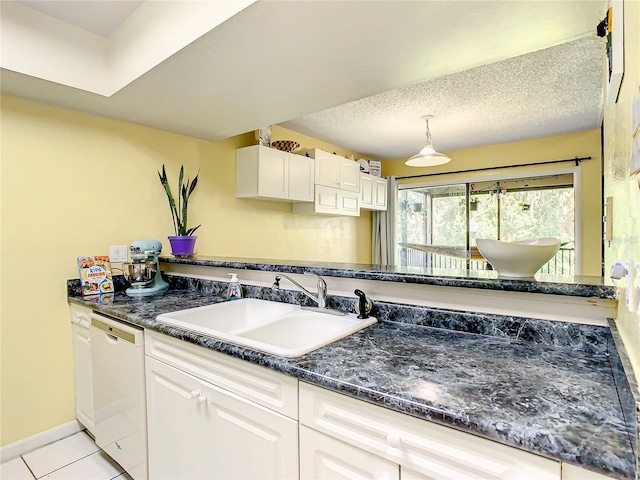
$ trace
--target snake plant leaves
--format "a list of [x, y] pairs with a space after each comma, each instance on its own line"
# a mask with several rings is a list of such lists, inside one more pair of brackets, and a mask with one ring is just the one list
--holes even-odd
[[181, 166], [178, 179], [178, 193], [177, 202], [172, 193], [167, 176], [164, 164], [162, 167], [162, 173], [158, 172], [159, 178], [167, 196], [171, 212], [174, 229], [177, 236], [188, 236], [193, 234], [201, 225], [187, 229], [188, 213], [188, 201], [197, 184], [199, 172], [191, 182], [187, 176], [186, 183], [184, 181], [184, 166]]

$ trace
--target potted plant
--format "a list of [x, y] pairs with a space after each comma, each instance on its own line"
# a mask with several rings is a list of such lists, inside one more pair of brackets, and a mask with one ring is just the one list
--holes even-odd
[[474, 196], [475, 197], [471, 197], [469, 205], [469, 210], [472, 211], [477, 211], [479, 202], [479, 200], [478, 198]]
[[172, 254], [176, 256], [186, 256], [194, 254], [195, 244], [197, 237], [192, 235], [201, 225], [192, 228], [188, 228], [188, 201], [197, 184], [198, 178], [198, 173], [190, 183], [188, 177], [184, 184], [184, 165], [180, 169], [178, 183], [178, 196], [176, 202], [170, 188], [164, 164], [162, 168], [162, 173], [158, 172], [159, 177], [167, 196], [171, 212], [175, 232], [176, 236], [168, 236], [171, 247]]

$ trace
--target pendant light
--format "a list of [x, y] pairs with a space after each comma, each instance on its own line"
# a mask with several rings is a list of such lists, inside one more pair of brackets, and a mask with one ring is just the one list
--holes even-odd
[[426, 115], [420, 118], [425, 119], [426, 127], [426, 143], [420, 152], [408, 159], [405, 163], [407, 166], [416, 167], [430, 167], [445, 164], [451, 161], [449, 157], [436, 151], [433, 146], [428, 124], [429, 119], [434, 117], [431, 115]]

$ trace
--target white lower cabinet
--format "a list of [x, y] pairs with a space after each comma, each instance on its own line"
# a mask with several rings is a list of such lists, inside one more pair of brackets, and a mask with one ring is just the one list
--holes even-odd
[[75, 415], [79, 422], [90, 432], [94, 435], [95, 418], [94, 409], [90, 331], [91, 317], [92, 310], [88, 308], [84, 308], [77, 305], [71, 305], [70, 310], [71, 314], [73, 346], [74, 364], [75, 402]]
[[320, 480], [329, 479], [347, 479], [398, 480], [400, 470], [398, 464], [386, 460], [378, 456], [316, 431], [301, 424], [300, 429], [300, 478]]
[[[201, 478], [216, 479], [249, 478], [254, 479], [293, 479], [299, 477], [298, 454], [298, 422], [233, 392], [147, 356], [146, 363], [147, 398], [148, 398], [149, 470], [150, 478], [161, 479]], [[214, 364], [217, 353], [201, 348], [202, 352], [193, 351], [194, 345], [185, 344], [184, 357], [175, 339], [155, 337], [150, 350], [166, 351], [175, 361], [191, 371], [202, 371], [202, 376], [207, 377], [225, 372], [229, 384], [245, 390], [254, 384], [260, 389], [273, 390], [270, 379], [262, 380], [261, 374], [280, 375], [235, 359], [224, 359], [244, 364], [238, 373], [223, 364], [222, 369]], [[186, 364], [193, 354], [202, 353], [201, 361]], [[257, 377], [251, 378], [246, 374], [248, 366], [257, 371]]]
[[401, 467], [401, 474], [400, 476], [401, 480], [435, 480], [433, 476], [426, 475], [406, 467]]
[[606, 480], [612, 478], [602, 474], [586, 470], [580, 467], [568, 464], [563, 462], [562, 465], [562, 480]]
[[[560, 463], [482, 438], [395, 412], [310, 385], [300, 383], [300, 424], [361, 450], [374, 457], [386, 460], [400, 466], [400, 479], [481, 479], [512, 480], [517, 479], [560, 480]], [[364, 470], [374, 468], [373, 478], [387, 478], [386, 467], [373, 467], [373, 461], [365, 459], [363, 465], [357, 465]], [[344, 478], [370, 478], [348, 475]], [[301, 459], [301, 466], [306, 462]]]
[[[374, 405], [315, 386], [300, 382], [293, 378], [156, 332], [145, 331], [149, 466], [149, 477], [155, 479], [229, 479], [240, 478], [263, 479], [300, 479], [457, 480], [467, 479], [500, 480], [561, 480], [561, 463], [489, 440]], [[589, 472], [577, 467], [563, 466], [562, 479], [579, 478]], [[596, 474], [591, 474], [594, 478], [606, 478]]]
[[145, 369], [148, 401], [147, 410], [148, 437], [149, 477], [155, 479], [203, 478], [203, 458], [206, 458], [206, 447], [204, 431], [209, 426], [206, 424], [202, 406], [198, 402], [198, 393], [201, 388], [201, 382], [194, 377], [190, 377], [155, 360], [147, 357]]

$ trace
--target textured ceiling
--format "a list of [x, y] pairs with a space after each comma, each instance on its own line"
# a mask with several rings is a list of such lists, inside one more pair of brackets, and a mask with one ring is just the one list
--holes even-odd
[[[424, 124], [420, 117], [429, 113], [436, 117], [429, 123], [436, 149], [446, 151], [551, 135], [599, 127], [602, 108], [603, 41], [595, 36], [595, 26], [604, 16], [607, 0], [357, 1], [258, 1], [184, 46], [112, 94], [104, 94], [2, 65], [0, 88], [4, 93], [214, 141], [275, 123], [378, 159], [406, 157], [416, 153], [424, 143]], [[11, 9], [1, 9], [3, 22], [12, 20], [15, 30], [1, 29], [2, 61], [11, 45], [10, 31], [35, 34], [25, 50], [13, 56], [55, 70], [56, 66], [40, 47], [44, 37], [47, 47], [70, 45], [63, 33], [59, 40], [51, 36], [65, 25], [94, 32], [100, 42], [122, 20], [130, 11], [140, 22], [139, 32], [158, 31], [179, 27], [178, 33], [193, 30], [193, 23], [180, 16], [169, 16], [173, 24], [159, 23], [157, 17], [141, 15], [155, 6], [198, 6], [203, 2], [145, 2], [133, 11], [139, 2], [69, 1], [20, 1], [21, 14], [10, 18]], [[142, 57], [128, 59], [133, 66], [160, 48], [153, 42]], [[45, 14], [29, 25], [26, 5]], [[56, 28], [44, 22], [46, 15], [59, 19]], [[115, 7], [109, 14], [101, 13], [101, 7]], [[75, 65], [59, 70], [73, 74]], [[204, 2], [213, 7], [227, 2]]]
[[286, 122], [282, 126], [378, 159], [408, 157], [418, 152], [425, 142], [423, 114], [435, 115], [428, 124], [437, 151], [448, 151], [569, 133], [599, 127], [602, 120], [603, 90], [602, 72], [604, 59], [601, 39], [592, 36], [565, 44], [375, 95]]

